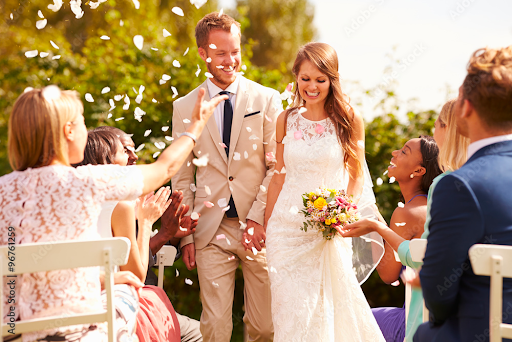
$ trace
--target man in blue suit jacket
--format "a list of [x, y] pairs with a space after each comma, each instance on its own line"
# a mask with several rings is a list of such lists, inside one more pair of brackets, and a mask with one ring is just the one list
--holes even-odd
[[[414, 338], [415, 342], [433, 341], [450, 342], [460, 341], [477, 342], [489, 341], [489, 277], [476, 276], [472, 270], [468, 255], [469, 248], [476, 243], [512, 245], [512, 46], [501, 49], [480, 49], [473, 54], [468, 65], [468, 73], [460, 89], [455, 110], [459, 132], [470, 139], [471, 143], [468, 150], [468, 161], [463, 167], [442, 179], [436, 187], [432, 196], [430, 233], [420, 279], [426, 305], [430, 312], [430, 322], [421, 325]], [[512, 280], [505, 279], [503, 289], [503, 322], [512, 323]]]

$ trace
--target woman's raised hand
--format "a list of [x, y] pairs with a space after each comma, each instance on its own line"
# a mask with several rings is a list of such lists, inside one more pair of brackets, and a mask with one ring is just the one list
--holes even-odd
[[209, 101], [204, 101], [205, 89], [199, 89], [197, 100], [194, 108], [192, 112], [192, 124], [201, 124], [201, 129], [204, 127], [218, 105], [223, 101], [228, 99], [229, 97], [225, 95], [215, 97]]

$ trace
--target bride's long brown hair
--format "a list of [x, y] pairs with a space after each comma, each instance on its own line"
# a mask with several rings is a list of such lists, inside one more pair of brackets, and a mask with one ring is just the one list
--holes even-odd
[[[345, 99], [341, 89], [338, 70], [338, 60], [336, 52], [329, 44], [313, 42], [305, 45], [300, 48], [293, 66], [292, 71], [297, 80], [302, 63], [307, 60], [317, 67], [319, 70], [329, 78], [330, 84], [329, 94], [326, 98], [324, 106], [326, 112], [328, 116], [334, 124], [339, 142], [344, 152], [344, 163], [349, 170], [348, 158], [353, 158], [356, 162], [356, 174], [359, 175], [362, 168], [356, 153], [357, 143], [354, 138], [353, 125], [353, 119], [354, 115], [349, 112], [350, 105]], [[295, 91], [293, 106], [287, 112], [287, 116], [300, 107], [305, 105], [305, 101], [301, 96], [297, 85]]]

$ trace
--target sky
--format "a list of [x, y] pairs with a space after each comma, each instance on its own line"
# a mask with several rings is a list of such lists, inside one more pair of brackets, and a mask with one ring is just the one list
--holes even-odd
[[[507, 0], [336, 0], [309, 0], [315, 11], [314, 24], [318, 31], [316, 41], [324, 42], [333, 46], [337, 50], [340, 66], [340, 74], [343, 81], [358, 81], [365, 90], [385, 82], [384, 70], [390, 63], [389, 53], [403, 62], [395, 67], [394, 80], [398, 83], [397, 94], [403, 100], [416, 98], [415, 106], [417, 110], [440, 109], [447, 97], [456, 97], [458, 89], [466, 74], [466, 65], [472, 53], [480, 47], [500, 47], [512, 44], [512, 1]], [[362, 98], [363, 102], [361, 110], [365, 119], [375, 116], [371, 100]], [[235, 0], [220, 0], [219, 5], [225, 8], [235, 7]], [[357, 98], [363, 95], [349, 93], [351, 97]], [[447, 89], [451, 89], [448, 95]]]

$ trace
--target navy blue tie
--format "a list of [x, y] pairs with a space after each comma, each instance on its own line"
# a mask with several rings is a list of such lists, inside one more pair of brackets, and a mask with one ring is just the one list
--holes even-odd
[[[230, 99], [229, 97], [228, 99], [224, 101], [224, 109], [223, 132], [223, 143], [226, 145], [225, 150], [229, 159], [230, 138], [231, 134], [231, 129], [233, 117], [233, 110]], [[232, 195], [228, 204], [230, 208], [226, 212], [226, 216], [230, 218], [239, 217], [236, 210], [234, 201]], [[221, 91], [218, 95], [230, 95], [230, 92], [225, 91]], [[231, 181], [235, 178], [229, 176], [229, 180]]]

